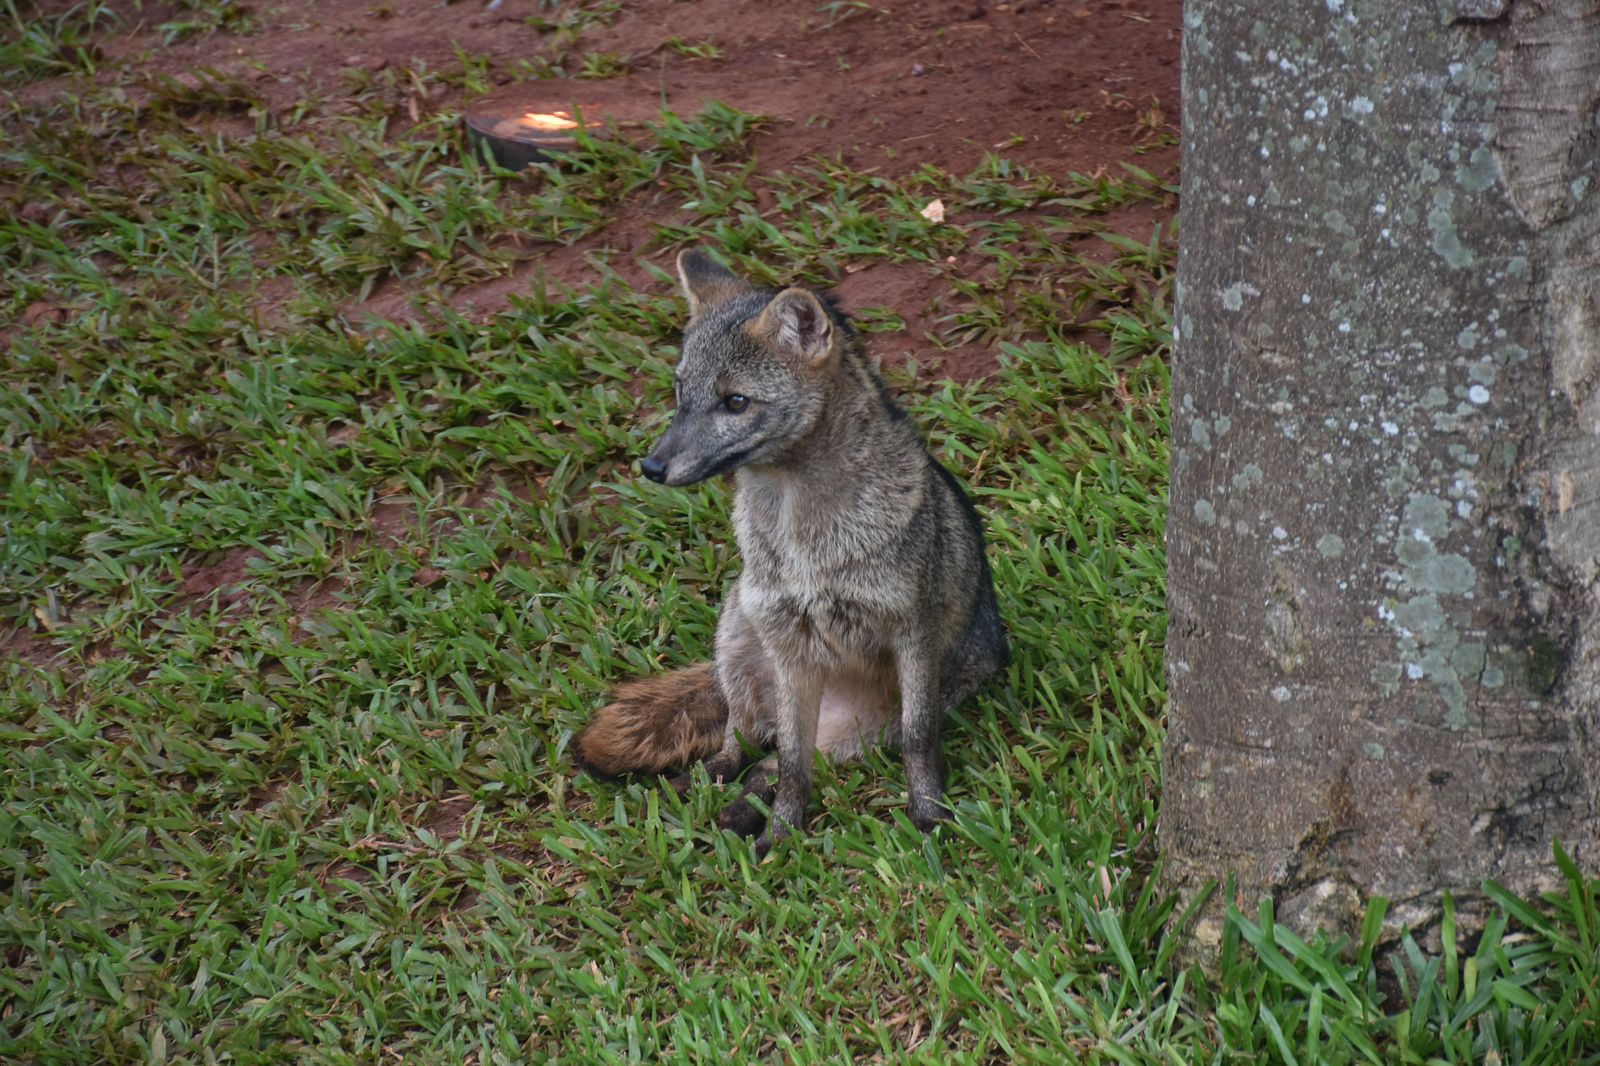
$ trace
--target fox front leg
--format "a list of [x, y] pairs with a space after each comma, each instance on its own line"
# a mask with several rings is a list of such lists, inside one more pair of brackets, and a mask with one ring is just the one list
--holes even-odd
[[950, 813], [943, 801], [943, 770], [941, 752], [941, 731], [946, 709], [941, 702], [937, 659], [918, 642], [897, 647], [896, 658], [901, 690], [901, 719], [902, 749], [908, 784], [908, 813], [913, 825], [925, 832], [931, 831], [938, 822], [950, 818]]
[[775, 694], [777, 703], [778, 781], [772, 812], [765, 831], [758, 839], [755, 846], [758, 854], [765, 854], [775, 841], [803, 828], [812, 789], [812, 773], [823, 680], [813, 671], [781, 669], [777, 671]]

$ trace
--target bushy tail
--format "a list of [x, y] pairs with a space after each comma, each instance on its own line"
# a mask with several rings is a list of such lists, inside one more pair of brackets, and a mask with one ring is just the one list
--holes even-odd
[[575, 741], [575, 757], [582, 768], [596, 775], [613, 776], [625, 773], [660, 773], [685, 767], [718, 751], [723, 742], [727, 712], [709, 663], [702, 663], [663, 675], [636, 680], [619, 687], [612, 702], [599, 710]]

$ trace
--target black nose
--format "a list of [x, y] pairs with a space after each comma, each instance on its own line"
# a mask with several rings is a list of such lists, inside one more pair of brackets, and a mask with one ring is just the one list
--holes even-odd
[[652, 457], [646, 457], [640, 461], [640, 469], [644, 476], [654, 482], [660, 483], [664, 481], [667, 469], [666, 464]]

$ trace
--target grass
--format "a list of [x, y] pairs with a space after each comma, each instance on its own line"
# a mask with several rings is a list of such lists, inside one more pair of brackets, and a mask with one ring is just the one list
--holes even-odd
[[[69, 77], [62, 93], [8, 106], [0, 155], [0, 319], [14, 322], [0, 381], [0, 626], [28, 634], [0, 667], [0, 1059], [33, 1062], [1065, 1062], [1571, 1062], [1598, 1054], [1594, 883], [1569, 867], [1569, 890], [1538, 907], [1499, 892], [1500, 917], [1471, 945], [1446, 928], [1440, 953], [1299, 941], [1263, 911], [1229, 909], [1221, 967], [1210, 976], [1178, 964], [1172, 907], [1153, 880], [1162, 719], [1163, 550], [1172, 225], [1130, 238], [1109, 229], [1117, 210], [1171, 196], [1152, 174], [1038, 176], [995, 157], [969, 175], [926, 170], [895, 181], [824, 159], [782, 177], [759, 172], [749, 154], [761, 120], [721, 106], [661, 119], [633, 140], [587, 143], [565, 164], [518, 177], [465, 158], [452, 112], [410, 116], [419, 89], [482, 80], [472, 56], [450, 71], [381, 70], [350, 88], [351, 108], [272, 114], [248, 87], [211, 74], [130, 97], [134, 67], [101, 70], [86, 43], [112, 16], [89, 3], [35, 24], [8, 6], [7, 78]], [[757, 864], [747, 843], [712, 829], [720, 795], [708, 784], [688, 796], [574, 776], [564, 748], [612, 681], [707, 655], [720, 594], [733, 572], [723, 485], [671, 491], [634, 480], [630, 465], [663, 425], [680, 307], [664, 274], [632, 286], [602, 250], [589, 256], [598, 284], [570, 289], [535, 273], [505, 313], [470, 319], [448, 310], [451, 293], [507, 276], [527, 255], [603, 235], [629, 210], [654, 218], [653, 250], [706, 242], [756, 279], [826, 282], [862, 265], [924, 271], [941, 282], [929, 347], [993, 345], [1002, 371], [962, 386], [909, 364], [888, 375], [985, 511], [1016, 664], [952, 723], [947, 744], [955, 824], [927, 839], [907, 825], [897, 760], [823, 769], [812, 832]], [[431, 318], [372, 326], [357, 307], [379, 289], [441, 295]], [[550, 31], [581, 70], [581, 19], [568, 10]], [[231, 9], [198, 2], [183, 8], [201, 33]], [[965, 232], [917, 213], [937, 196]], [[904, 307], [864, 315], [873, 329], [899, 328]], [[822, 5], [834, 23], [862, 5]]]

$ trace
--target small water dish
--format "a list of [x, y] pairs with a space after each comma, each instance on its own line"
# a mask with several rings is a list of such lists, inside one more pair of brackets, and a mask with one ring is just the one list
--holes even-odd
[[553, 160], [576, 147], [580, 130], [594, 134], [605, 126], [602, 122], [587, 119], [566, 110], [541, 111], [528, 110], [508, 113], [503, 111], [469, 114], [465, 120], [470, 140], [481, 151], [486, 148], [499, 166], [509, 170], [520, 170], [534, 163]]

